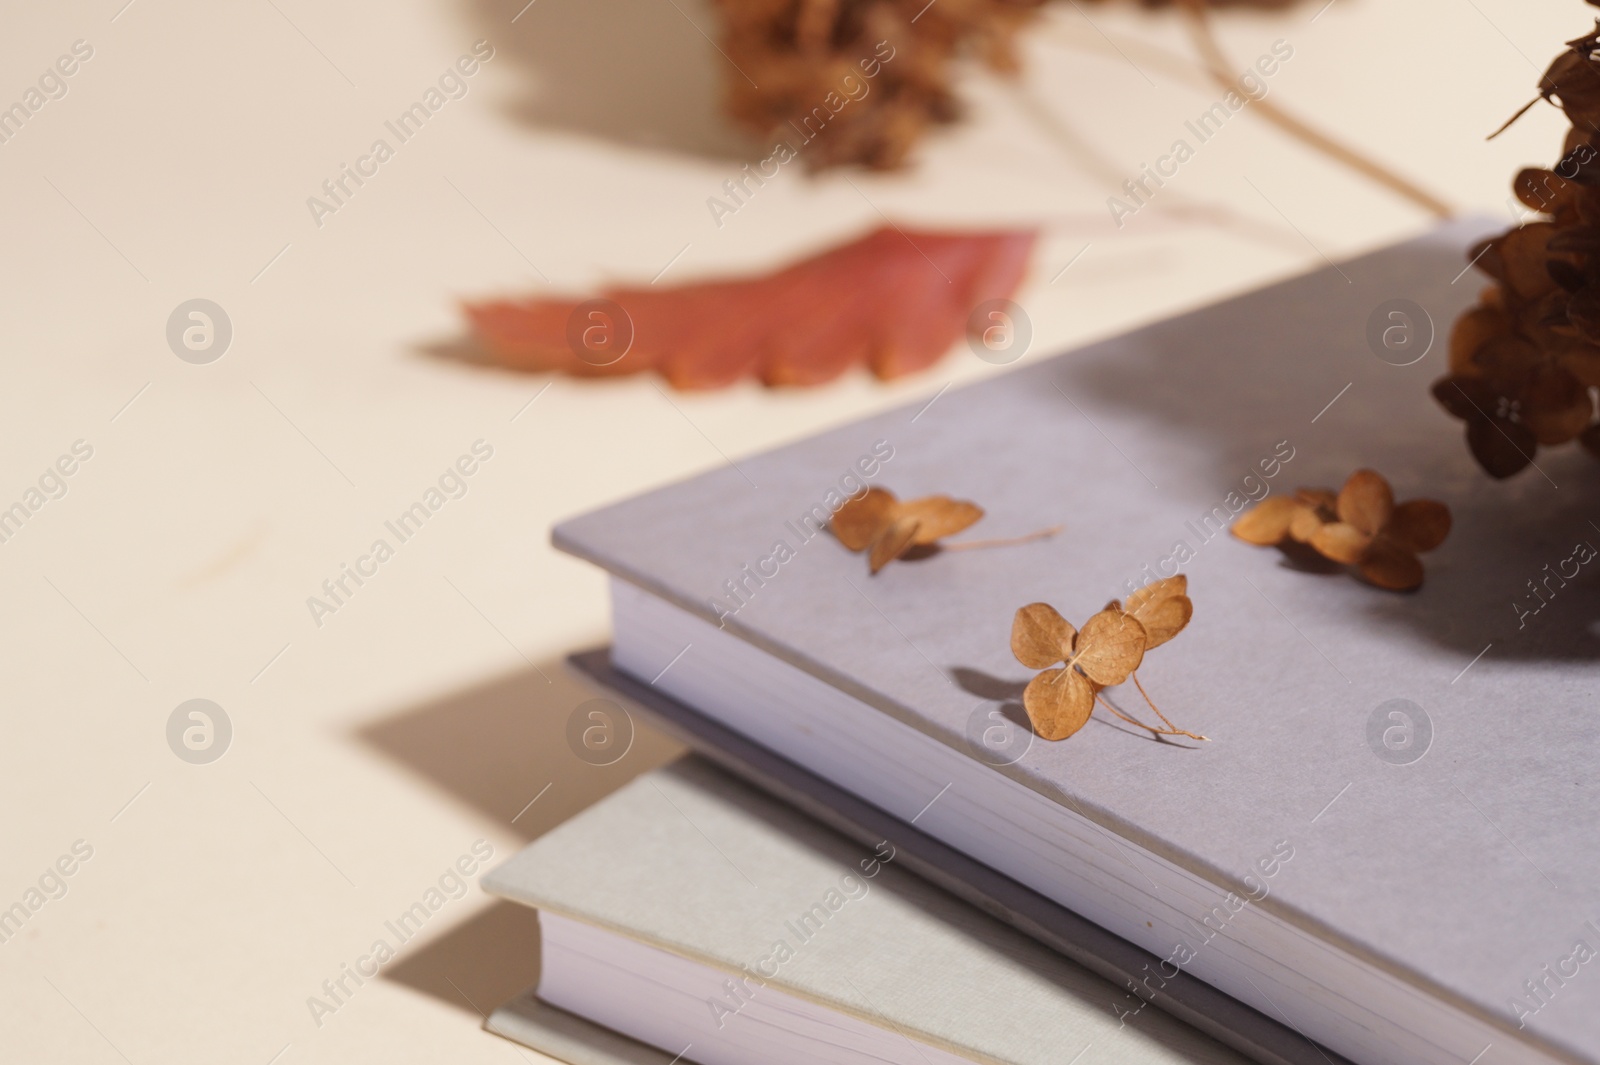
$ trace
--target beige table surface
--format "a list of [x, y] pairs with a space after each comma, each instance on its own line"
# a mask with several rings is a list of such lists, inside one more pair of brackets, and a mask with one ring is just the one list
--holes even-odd
[[[972, 121], [928, 143], [910, 175], [805, 178], [793, 167], [718, 228], [704, 203], [750, 151], [715, 116], [714, 15], [705, 1], [470, 0], [322, 5], [299, 0], [80, 0], [9, 7], [0, 39], [0, 102], [20, 98], [78, 40], [93, 53], [1, 149], [0, 508], [19, 500], [77, 440], [93, 454], [1, 549], [0, 908], [55, 893], [0, 950], [0, 1062], [490, 1062], [535, 1057], [479, 1030], [480, 1016], [534, 977], [536, 932], [528, 915], [471, 892], [441, 904], [396, 959], [318, 1018], [307, 1003], [360, 958], [479, 839], [502, 856], [674, 751], [646, 734], [616, 766], [592, 768], [567, 748], [566, 720], [592, 692], [562, 670], [566, 653], [604, 641], [608, 625], [602, 575], [546, 546], [553, 520], [869, 411], [998, 371], [961, 350], [927, 374], [886, 387], [856, 375], [818, 391], [666, 396], [647, 379], [592, 385], [487, 372], [437, 356], [461, 339], [457, 297], [578, 289], [608, 280], [679, 280], [777, 263], [878, 223], [1048, 223], [1020, 301], [1035, 324], [1035, 356], [1418, 231], [1427, 218], [1281, 138], [1248, 113], [1233, 119], [1124, 230], [1111, 225], [1104, 199], [1219, 95], [1197, 79], [1181, 27], [1163, 18], [1063, 3], [1028, 40], [1023, 84], [967, 76]], [[1573, 0], [1338, 0], [1318, 14], [1317, 1], [1278, 17], [1228, 16], [1222, 32], [1241, 66], [1282, 37], [1296, 49], [1270, 91], [1465, 208], [1503, 215], [1514, 169], [1554, 158], [1564, 122], [1544, 107], [1492, 144], [1483, 137], [1524, 100], [1561, 41], [1586, 31], [1592, 9]], [[495, 54], [453, 99], [319, 227], [306, 202], [479, 39]], [[494, 452], [453, 499], [319, 627], [306, 603], [478, 439]], [[196, 296], [217, 302], [233, 324], [231, 347], [211, 364], [181, 362], [164, 337], [169, 313]], [[190, 765], [168, 748], [168, 715], [195, 697], [223, 707], [233, 734], [220, 760]]]

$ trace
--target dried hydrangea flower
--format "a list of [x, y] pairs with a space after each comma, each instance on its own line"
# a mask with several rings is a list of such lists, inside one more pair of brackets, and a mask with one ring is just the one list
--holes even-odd
[[901, 501], [886, 489], [873, 487], [861, 496], [849, 500], [834, 513], [831, 524], [835, 536], [851, 551], [869, 550], [869, 568], [874, 575], [890, 562], [903, 556], [914, 547], [924, 547], [969, 528], [984, 516], [984, 510], [976, 504], [941, 495]]
[[1486, 473], [1505, 479], [1533, 464], [1538, 448], [1576, 441], [1600, 456], [1600, 422], [1595, 419], [1594, 389], [1600, 386], [1600, 242], [1600, 94], [1600, 32], [1573, 40], [1542, 77], [1539, 97], [1559, 104], [1571, 122], [1562, 159], [1550, 169], [1526, 168], [1513, 180], [1514, 193], [1536, 219], [1471, 248], [1471, 262], [1493, 280], [1476, 305], [1457, 320], [1451, 337], [1448, 375], [1434, 383], [1433, 395], [1447, 413], [1466, 422], [1467, 447]]
[[1452, 514], [1443, 503], [1421, 498], [1396, 505], [1390, 483], [1374, 470], [1362, 469], [1353, 473], [1336, 497], [1325, 489], [1302, 489], [1293, 497], [1270, 497], [1240, 516], [1231, 528], [1235, 536], [1258, 546], [1308, 545], [1323, 559], [1354, 567], [1366, 580], [1383, 589], [1411, 591], [1423, 584], [1424, 570], [1417, 555], [1434, 549], [1449, 535]]
[[1158, 735], [1180, 735], [1203, 740], [1202, 736], [1174, 727], [1151, 702], [1152, 708], [1168, 727], [1164, 729], [1145, 724], [1118, 711], [1099, 695], [1101, 689], [1133, 679], [1146, 651], [1169, 640], [1185, 627], [1193, 613], [1184, 576], [1154, 582], [1129, 598], [1126, 607], [1114, 600], [1078, 630], [1047, 603], [1032, 603], [1016, 611], [1011, 636], [1011, 651], [1022, 665], [1040, 671], [1024, 689], [1023, 704], [1036, 733], [1046, 740], [1066, 739], [1081, 729], [1091, 717], [1096, 700], [1122, 720]]
[[1278, 546], [1289, 540], [1302, 544], [1309, 544], [1316, 533], [1323, 525], [1336, 520], [1336, 494], [1329, 490], [1301, 488], [1292, 496], [1270, 496], [1240, 516], [1230, 529], [1236, 537], [1259, 546]]
[[831, 527], [837, 538], [851, 551], [869, 550], [870, 571], [875, 575], [887, 562], [906, 557], [919, 548], [925, 553], [1018, 545], [1053, 536], [1065, 527], [1058, 525], [1016, 537], [982, 540], [971, 540], [947, 544], [937, 542], [966, 529], [984, 516], [983, 509], [973, 503], [944, 496], [932, 496], [901, 502], [887, 489], [871, 488], [863, 495], [847, 501], [832, 517]]

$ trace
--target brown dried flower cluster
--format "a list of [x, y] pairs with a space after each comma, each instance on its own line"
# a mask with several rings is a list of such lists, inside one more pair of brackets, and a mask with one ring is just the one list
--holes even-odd
[[1476, 266], [1493, 279], [1476, 306], [1456, 322], [1450, 345], [1450, 373], [1433, 386], [1433, 395], [1448, 413], [1466, 422], [1468, 447], [1481, 466], [1496, 479], [1511, 476], [1533, 463], [1537, 448], [1579, 440], [1590, 452], [1600, 456], [1600, 423], [1595, 420], [1594, 389], [1600, 385], [1600, 158], [1600, 156], [1600, 31], [1573, 41], [1542, 77], [1539, 98], [1558, 103], [1574, 126], [1567, 134], [1564, 157], [1551, 169], [1524, 169], [1513, 181], [1518, 200], [1547, 219], [1522, 225], [1471, 250]]
[[848, 501], [835, 512], [830, 525], [835, 535], [850, 551], [869, 550], [869, 568], [874, 575], [891, 561], [902, 557], [914, 547], [928, 547], [973, 525], [985, 515], [983, 509], [973, 503], [944, 496], [931, 496], [902, 502], [887, 490], [875, 487]]
[[901, 501], [886, 489], [874, 487], [857, 497], [851, 498], [835, 512], [829, 527], [842, 544], [853, 552], [868, 550], [870, 573], [875, 574], [893, 560], [945, 551], [1017, 545], [1053, 536], [1063, 528], [1059, 525], [1018, 537], [944, 544], [938, 542], [972, 526], [984, 516], [984, 509], [973, 503], [941, 495]]
[[[1115, 599], [1078, 630], [1047, 603], [1034, 603], [1019, 609], [1014, 618], [1010, 648], [1021, 665], [1040, 671], [1024, 690], [1023, 705], [1037, 734], [1047, 740], [1062, 740], [1078, 732], [1089, 719], [1097, 701], [1120, 719], [1157, 735], [1180, 735], [1199, 740], [1207, 738], [1175, 727], [1148, 698], [1135, 675], [1146, 651], [1170, 640], [1188, 624], [1194, 607], [1187, 593], [1186, 577], [1181, 575], [1154, 582], [1130, 596], [1125, 606]], [[1103, 688], [1123, 683], [1131, 677], [1166, 728], [1159, 728], [1140, 722], [1116, 709], [1099, 694]]]
[[[849, 163], [883, 170], [898, 167], [927, 127], [953, 121], [960, 111], [952, 86], [953, 61], [971, 55], [1004, 72], [1017, 69], [1013, 40], [1045, 0], [824, 0], [716, 0], [724, 22], [720, 47], [730, 62], [725, 78], [727, 111], [738, 122], [763, 138], [777, 138], [814, 170]], [[1212, 7], [1282, 8], [1293, 0], [1209, 0]], [[1174, 7], [1174, 0], [1139, 0], [1144, 7]]]
[[943, 0], [928, 6], [925, 0], [717, 0], [725, 23], [721, 47], [734, 67], [725, 76], [727, 110], [734, 119], [762, 137], [775, 138], [793, 147], [813, 170], [849, 163], [885, 170], [899, 166], [927, 126], [953, 121], [959, 112], [951, 84], [951, 61], [958, 55], [977, 55], [997, 69], [1013, 69], [1012, 38], [1043, 0]]
[[1300, 489], [1292, 496], [1271, 496], [1240, 516], [1230, 529], [1236, 537], [1258, 546], [1278, 546], [1292, 557], [1313, 557], [1356, 568], [1362, 577], [1378, 587], [1400, 591], [1414, 590], [1422, 584], [1425, 572], [1417, 555], [1439, 546], [1451, 529], [1451, 511], [1442, 503], [1424, 498], [1396, 504], [1388, 481], [1375, 471], [1363, 469], [1354, 472], [1337, 495], [1326, 489]]

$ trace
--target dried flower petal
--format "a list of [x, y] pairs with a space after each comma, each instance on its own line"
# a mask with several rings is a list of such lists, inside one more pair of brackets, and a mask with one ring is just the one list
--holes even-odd
[[1249, 543], [1261, 546], [1273, 546], [1279, 543], [1289, 532], [1294, 516], [1304, 507], [1296, 500], [1282, 496], [1269, 496], [1235, 520], [1230, 528], [1233, 535]]
[[1419, 553], [1433, 550], [1446, 539], [1452, 526], [1452, 516], [1447, 506], [1434, 500], [1418, 499], [1405, 502], [1397, 505], [1385, 535], [1409, 551]]
[[1328, 515], [1328, 520], [1332, 520], [1337, 506], [1337, 494], [1330, 489], [1320, 488], [1299, 488], [1295, 494], [1295, 498], [1299, 501], [1317, 509], [1326, 511]]
[[1289, 527], [1289, 536], [1293, 541], [1303, 544], [1310, 543], [1318, 531], [1333, 518], [1332, 507], [1325, 510], [1302, 505], [1296, 511]]
[[1578, 436], [1594, 419], [1594, 403], [1590, 391], [1569, 372], [1558, 367], [1544, 367], [1535, 373], [1524, 393], [1527, 408], [1522, 420], [1533, 433], [1538, 443], [1547, 446], [1568, 442]]
[[885, 490], [874, 487], [861, 496], [848, 499], [833, 515], [830, 526], [836, 537], [851, 551], [860, 551], [866, 548], [892, 524], [896, 503], [894, 496]]
[[1361, 469], [1353, 473], [1339, 493], [1337, 510], [1340, 520], [1351, 525], [1367, 536], [1375, 536], [1389, 520], [1394, 506], [1392, 491], [1387, 481], [1379, 474], [1369, 469]]
[[1148, 638], [1143, 625], [1136, 619], [1118, 610], [1108, 609], [1095, 614], [1078, 633], [1074, 643], [1074, 656], [1071, 661], [1092, 680], [1104, 686], [1123, 683], [1141, 662]]
[[876, 574], [891, 561], [900, 557], [917, 542], [918, 523], [913, 520], [899, 518], [892, 522], [886, 531], [874, 540], [869, 555], [869, 569], [872, 574]]
[[[1592, 387], [1600, 386], [1600, 346], [1591, 346], [1586, 344], [1571, 347], [1561, 353], [1559, 364], [1583, 384]], [[1595, 344], [1600, 345], [1600, 339]]]
[[1556, 287], [1545, 266], [1550, 254], [1547, 244], [1556, 231], [1554, 225], [1549, 223], [1531, 223], [1508, 233], [1498, 239], [1498, 249], [1503, 272], [1499, 277], [1518, 297], [1530, 300], [1539, 298]]
[[1491, 339], [1508, 334], [1511, 326], [1502, 313], [1492, 308], [1478, 307], [1464, 314], [1456, 323], [1450, 338], [1449, 366], [1453, 373], [1460, 373], [1472, 366], [1476, 352]]
[[931, 496], [900, 503], [899, 513], [902, 518], [908, 518], [919, 523], [914, 542], [918, 545], [927, 545], [965, 530], [984, 516], [984, 510], [975, 504], [953, 499], [947, 496]]
[[928, 546], [945, 537], [968, 528], [983, 516], [983, 510], [975, 504], [940, 495], [901, 501], [886, 489], [874, 487], [859, 497], [848, 500], [834, 514], [829, 526], [842, 544], [851, 551], [869, 549], [869, 568], [874, 575], [891, 561], [902, 557], [914, 547]]
[[1124, 611], [1139, 621], [1146, 631], [1145, 651], [1165, 643], [1183, 629], [1192, 617], [1193, 605], [1187, 594], [1187, 578], [1180, 574], [1173, 577], [1158, 580], [1137, 591], [1128, 598]]
[[1077, 634], [1075, 628], [1049, 604], [1038, 602], [1019, 609], [1014, 618], [1011, 640], [1011, 650], [1020, 663], [1031, 669], [1044, 669], [1071, 657], [1073, 642]]
[[1543, 213], [1556, 214], [1576, 206], [1580, 187], [1548, 170], [1540, 168], [1526, 168], [1517, 174], [1513, 181], [1513, 192], [1526, 207]]
[[1347, 522], [1333, 522], [1321, 527], [1311, 541], [1312, 547], [1326, 558], [1347, 565], [1353, 565], [1361, 561], [1372, 542], [1372, 537]]
[[1507, 478], [1532, 464], [1537, 442], [1533, 433], [1523, 425], [1504, 419], [1480, 419], [1468, 423], [1467, 438], [1471, 452], [1485, 471], [1497, 479]]
[[1095, 691], [1088, 679], [1074, 669], [1065, 667], [1046, 670], [1036, 675], [1023, 692], [1023, 705], [1037, 734], [1047, 740], [1061, 740], [1069, 737], [1081, 729], [1091, 716], [1094, 707]]
[[1390, 590], [1401, 591], [1414, 590], [1423, 583], [1424, 571], [1421, 563], [1413, 553], [1392, 542], [1381, 540], [1374, 543], [1358, 568], [1363, 577], [1380, 587]]
[[1444, 409], [1455, 417], [1469, 421], [1488, 418], [1498, 406], [1499, 393], [1487, 382], [1480, 379], [1458, 375], [1452, 375], [1439, 379], [1432, 387], [1432, 394]]

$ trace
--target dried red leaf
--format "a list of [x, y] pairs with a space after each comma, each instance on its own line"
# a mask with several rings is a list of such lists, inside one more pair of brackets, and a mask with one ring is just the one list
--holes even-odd
[[969, 314], [980, 302], [1011, 296], [1023, 278], [1036, 231], [927, 232], [886, 227], [762, 277], [663, 287], [609, 289], [601, 297], [625, 313], [626, 321], [604, 321], [606, 328], [631, 329], [632, 345], [614, 362], [585, 349], [572, 323], [583, 300], [537, 299], [469, 304], [464, 308], [476, 334], [496, 363], [515, 369], [600, 377], [656, 370], [678, 389], [714, 389], [754, 376], [771, 385], [817, 385], [864, 363], [886, 380], [925, 368], [941, 357], [963, 334]]

